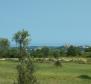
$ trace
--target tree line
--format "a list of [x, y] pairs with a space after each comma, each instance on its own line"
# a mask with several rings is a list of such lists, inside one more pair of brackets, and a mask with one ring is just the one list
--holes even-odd
[[[43, 58], [54, 57], [54, 58], [59, 57], [65, 57], [63, 56], [68, 57], [77, 57], [75, 56], [82, 57], [91, 57], [91, 47], [89, 46], [90, 47], [86, 47], [78, 46], [71, 45], [69, 46], [55, 47], [51, 47], [45, 46], [32, 49], [32, 48], [28, 46], [28, 51], [31, 57], [39, 58]], [[11, 47], [11, 45], [9, 39], [5, 38], [0, 38], [0, 58], [18, 58], [19, 54], [19, 48], [15, 47]], [[17, 35], [16, 37], [13, 38], [17, 39]], [[17, 43], [18, 39], [17, 41], [16, 39], [16, 45]]]
[[79, 46], [69, 45], [71, 46], [67, 46], [55, 47], [54, 48], [52, 47], [53, 48], [46, 46], [34, 49], [30, 49], [30, 55], [35, 58], [52, 58], [50, 57], [54, 58], [65, 57], [91, 57], [91, 47], [90, 46], [88, 47]]

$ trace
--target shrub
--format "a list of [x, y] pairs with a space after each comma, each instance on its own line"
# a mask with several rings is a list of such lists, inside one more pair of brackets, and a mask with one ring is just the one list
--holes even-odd
[[81, 75], [79, 76], [78, 77], [78, 78], [85, 79], [91, 79], [91, 77], [87, 75]]
[[56, 61], [55, 61], [54, 65], [57, 66], [58, 66], [62, 67], [62, 63], [58, 60]]

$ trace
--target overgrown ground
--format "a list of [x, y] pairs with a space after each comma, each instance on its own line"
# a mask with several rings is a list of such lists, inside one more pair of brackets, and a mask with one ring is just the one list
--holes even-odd
[[[54, 66], [51, 62], [50, 64], [48, 63], [36, 63], [35, 66], [35, 74], [37, 78], [40, 83], [41, 84], [91, 84], [91, 64], [83, 64], [69, 63], [65, 63], [64, 62], [63, 67], [58, 67]], [[0, 84], [13, 84], [14, 80], [16, 80], [17, 76], [17, 73], [16, 68], [17, 62], [9, 61], [0, 61]]]

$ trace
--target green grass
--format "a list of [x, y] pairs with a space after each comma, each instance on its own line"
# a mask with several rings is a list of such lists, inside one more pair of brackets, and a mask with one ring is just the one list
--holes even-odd
[[[63, 67], [57, 67], [52, 64], [42, 63], [38, 63], [34, 64], [35, 66], [35, 75], [40, 83], [41, 84], [91, 84], [91, 79], [89, 79], [79, 78], [80, 75], [87, 75], [87, 76], [91, 77], [91, 65], [89, 64], [83, 64], [69, 63], [65, 63], [64, 62]], [[17, 73], [16, 68], [17, 62], [9, 61], [0, 61], [0, 84], [13, 84], [14, 80], [16, 80], [17, 76]]]
[[91, 65], [85, 64], [79, 64], [71, 63], [67, 63], [62, 65], [64, 66], [62, 67], [57, 67], [52, 64], [37, 64], [37, 69], [36, 74], [38, 79], [42, 81], [40, 82], [44, 82], [42, 83], [40, 84], [91, 84], [91, 80], [89, 79], [82, 79], [77, 77], [81, 75], [86, 75], [91, 76]]
[[13, 83], [16, 78], [17, 71], [16, 70], [16, 63], [15, 62], [7, 61], [0, 61], [0, 84], [13, 84]]

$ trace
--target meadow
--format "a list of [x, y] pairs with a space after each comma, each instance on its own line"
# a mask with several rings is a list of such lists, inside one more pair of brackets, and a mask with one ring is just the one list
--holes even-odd
[[[39, 84], [91, 84], [91, 64], [86, 64], [70, 63], [65, 63], [61, 64], [64, 66], [60, 67], [54, 66], [54, 64], [52, 63], [36, 63], [34, 64], [35, 68], [35, 72], [34, 75], [35, 75]], [[17, 72], [16, 68], [17, 62], [15, 61], [0, 61], [0, 84], [13, 84], [14, 80], [15, 82], [17, 78]]]

